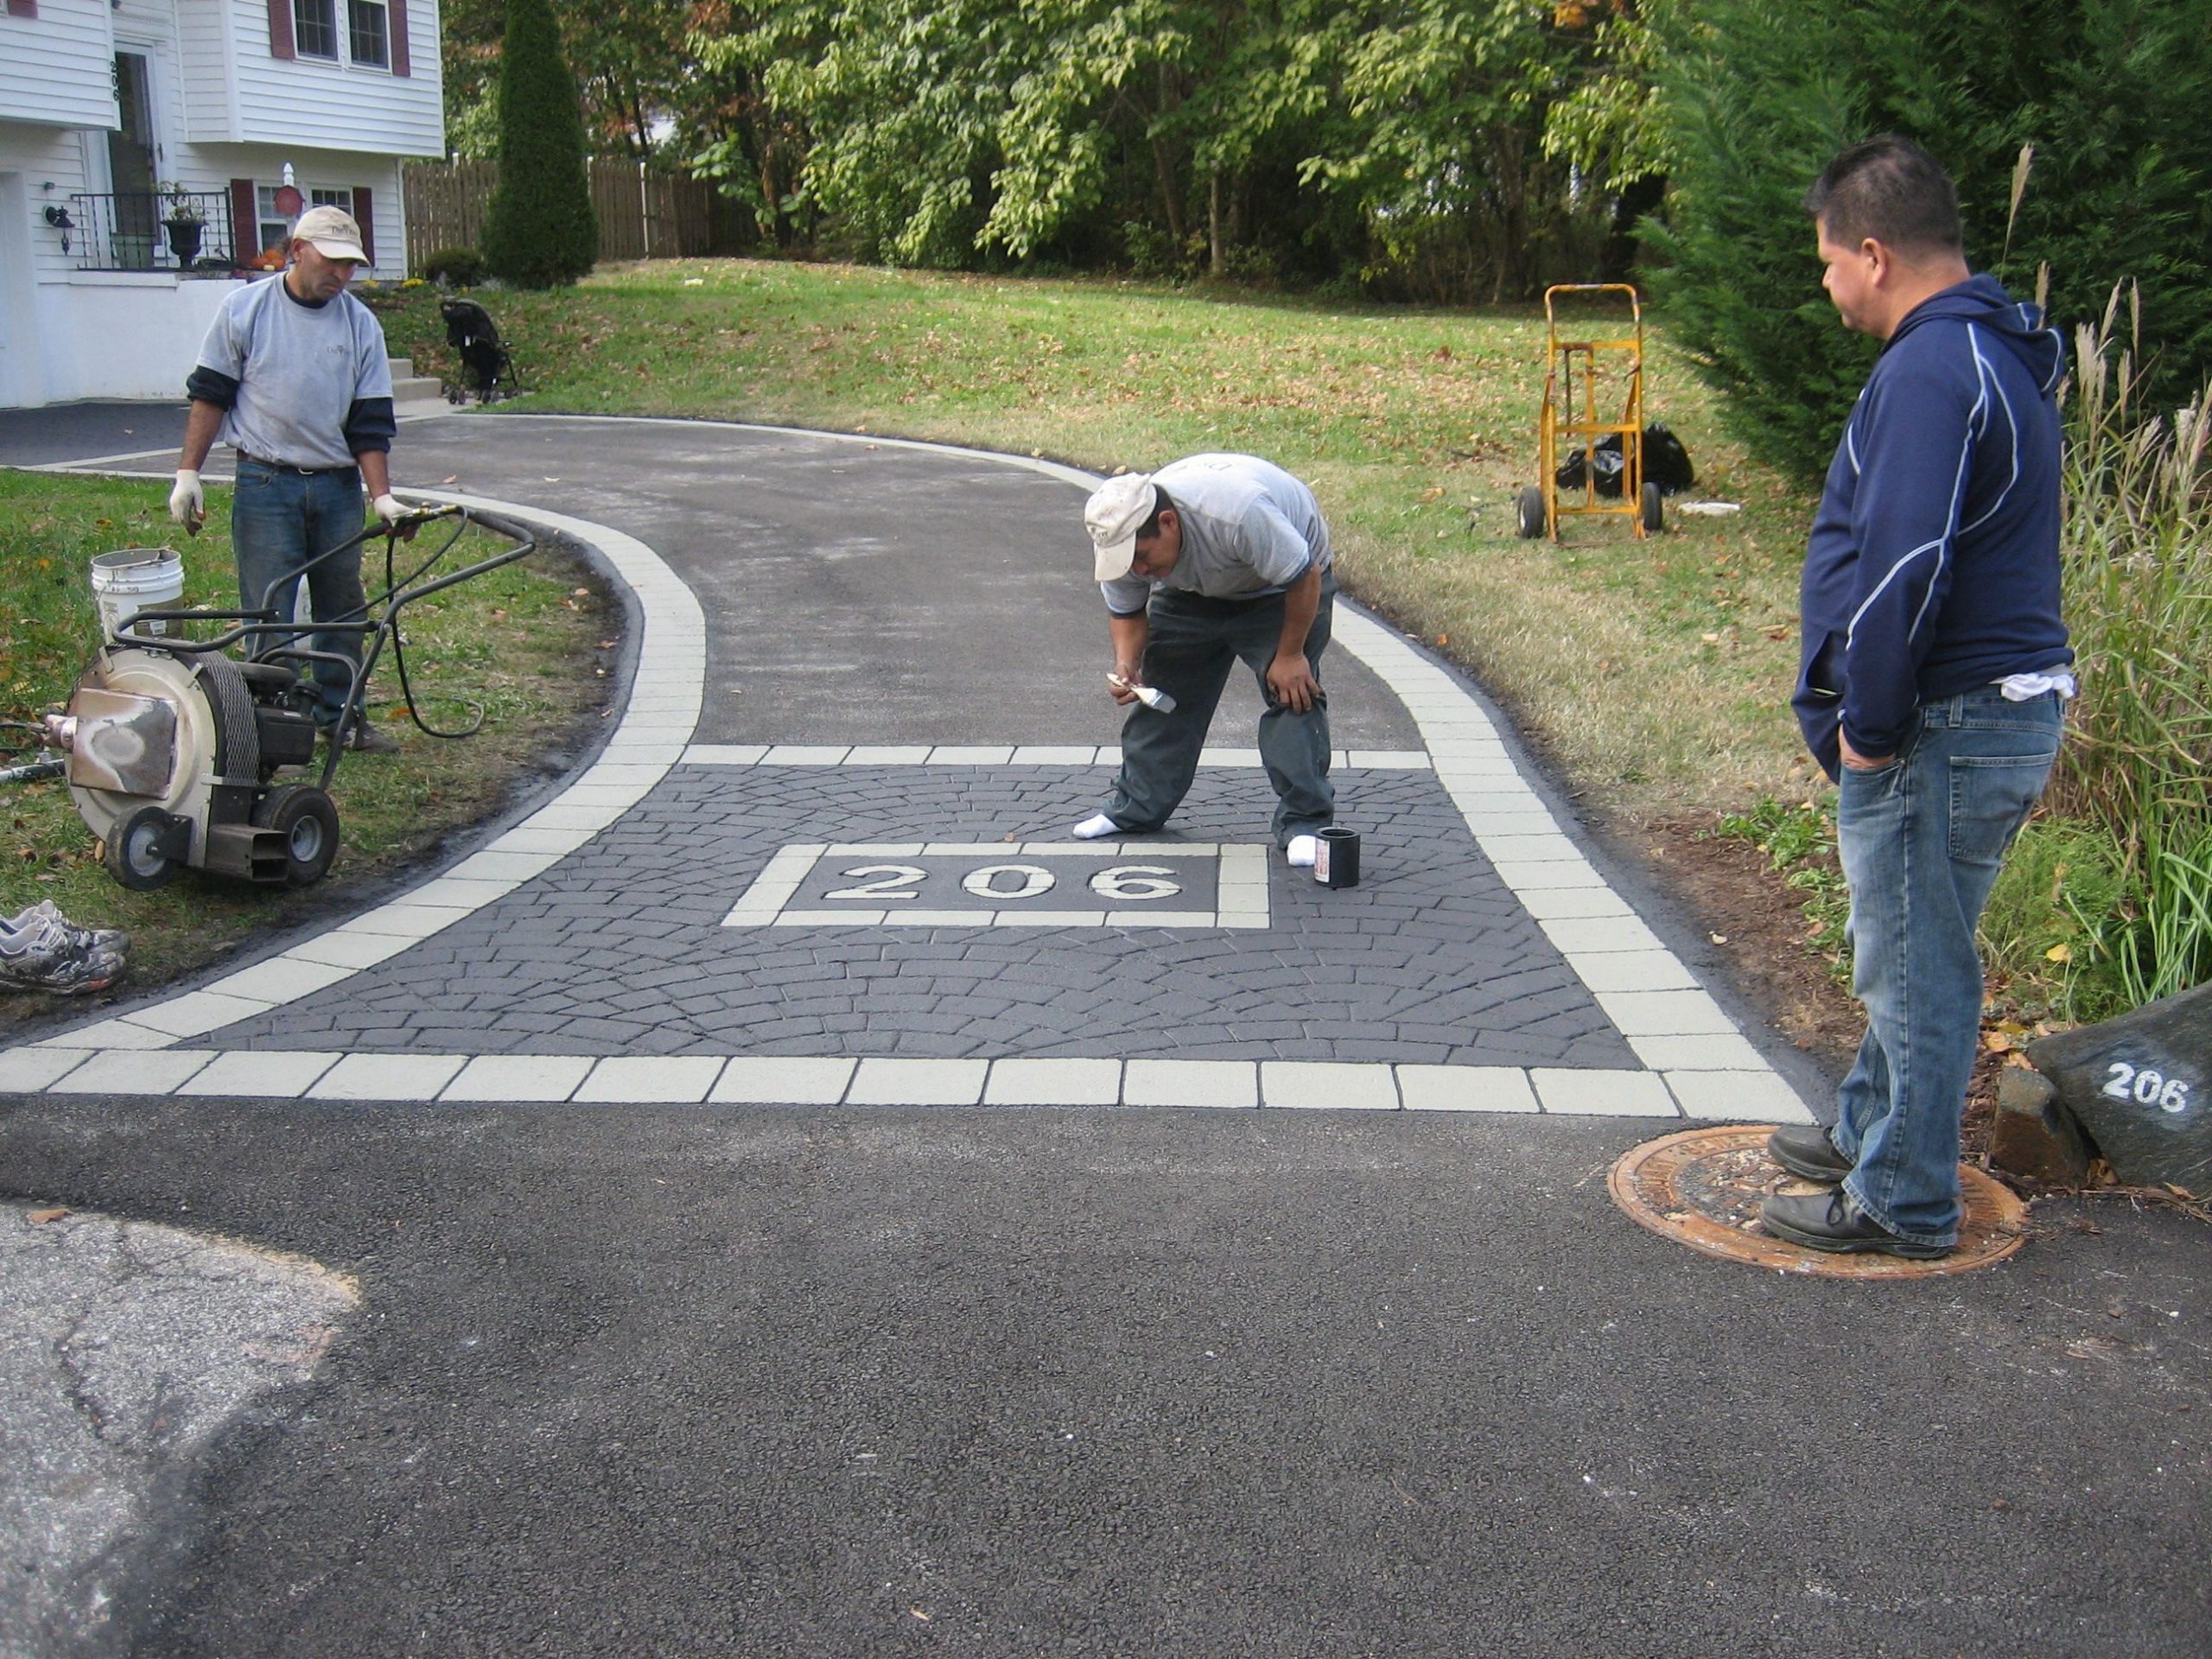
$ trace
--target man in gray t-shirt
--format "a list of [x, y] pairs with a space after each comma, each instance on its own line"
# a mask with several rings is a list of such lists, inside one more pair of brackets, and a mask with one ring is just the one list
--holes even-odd
[[1103, 810], [1074, 829], [1081, 839], [1157, 830], [1185, 798], [1232, 664], [1242, 659], [1255, 674], [1267, 706], [1259, 723], [1259, 750], [1278, 800], [1272, 829], [1292, 865], [1313, 863], [1315, 831], [1334, 822], [1326, 700], [1318, 678], [1336, 593], [1329, 531], [1310, 489], [1285, 470], [1253, 456], [1215, 453], [1179, 460], [1154, 474], [1112, 478], [1089, 499], [1085, 511], [1116, 660], [1109, 690], [1130, 711], [1123, 730], [1122, 768]]
[[[316, 620], [359, 622], [366, 612], [358, 553], [311, 562], [361, 531], [364, 487], [379, 518], [391, 524], [404, 512], [391, 492], [387, 454], [397, 428], [385, 343], [378, 319], [345, 288], [365, 257], [358, 222], [338, 207], [312, 208], [297, 221], [286, 270], [230, 293], [210, 326], [186, 390], [192, 404], [168, 510], [195, 532], [206, 512], [200, 469], [217, 438], [233, 446], [237, 457], [232, 523], [242, 609], [272, 608], [289, 619], [303, 570]], [[314, 664], [318, 722], [332, 741], [366, 752], [394, 753], [397, 741], [372, 727], [347, 696], [352, 674], [338, 662]], [[311, 645], [358, 665], [363, 653], [359, 632], [318, 632]]]

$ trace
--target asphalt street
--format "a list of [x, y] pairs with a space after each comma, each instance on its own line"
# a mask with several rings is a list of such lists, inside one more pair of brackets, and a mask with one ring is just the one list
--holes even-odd
[[[728, 924], [778, 847], [886, 840], [1037, 845], [1092, 799], [1116, 723], [1088, 683], [1103, 652], [1068, 481], [1029, 469], [796, 435], [468, 416], [410, 423], [407, 475], [611, 525], [658, 551], [705, 614], [692, 745], [572, 849], [308, 998], [209, 989], [99, 1009], [82, 1043], [0, 1052], [0, 1198], [231, 1243], [346, 1287], [326, 1340], [285, 1343], [211, 1432], [133, 1436], [137, 1467], [98, 1529], [10, 1532], [10, 1562], [40, 1586], [0, 1652], [187, 1655], [1361, 1655], [1800, 1653], [2202, 1655], [2212, 1651], [2212, 1317], [2202, 1229], [2113, 1202], [2040, 1204], [2021, 1252], [1974, 1275], [1872, 1286], [1770, 1274], [1699, 1257], [1627, 1222], [1605, 1190], [1612, 1160], [1730, 1087], [1819, 1088], [1765, 1033], [1637, 1027], [1667, 990], [1607, 990], [1601, 956], [1674, 954], [1728, 1010], [1741, 1007], [1661, 906], [1540, 917], [1568, 879], [1516, 868], [1523, 812], [1493, 836], [1459, 824], [1464, 753], [1382, 644], [1330, 664], [1347, 799], [1375, 802], [1379, 881], [1344, 918], [1274, 871], [1265, 928]], [[1230, 761], [1202, 773], [1189, 849], [1264, 839], [1265, 779]], [[1140, 1059], [1255, 1071], [1263, 1110], [1137, 1104]], [[1119, 1066], [1115, 1104], [991, 1104], [1002, 1068], [1052, 1059]], [[970, 1103], [873, 1103], [861, 1085], [887, 1054], [975, 1070]], [[55, 1377], [76, 1377], [89, 1316], [136, 1281], [119, 1267], [48, 1295]], [[824, 1102], [709, 1096], [759, 1055], [839, 1071]], [[699, 1067], [697, 1094], [578, 1088], [641, 1053]], [[458, 1094], [459, 1077], [576, 1065], [552, 1100]], [[344, 1068], [385, 1059], [432, 1066], [407, 1097], [330, 1089]], [[759, 1047], [729, 1011], [765, 984], [793, 1027]], [[280, 1099], [192, 1083], [284, 1063], [302, 1079]], [[1253, 1008], [1332, 984], [1346, 1013], [1267, 1022]], [[1387, 1110], [1293, 1089], [1396, 1077]], [[1427, 984], [1465, 1040], [1435, 1039], [1411, 999]], [[1597, 950], [1597, 924], [1656, 934], [1650, 951]], [[625, 929], [648, 882], [690, 893]], [[0, 425], [0, 463], [57, 458]], [[1415, 1109], [1451, 1079], [1480, 1080], [1454, 1109]], [[669, 632], [647, 601], [640, 685]], [[1173, 973], [1187, 1002], [1147, 1003], [1147, 972]], [[1256, 703], [1224, 711], [1215, 741], [1237, 744]], [[1513, 772], [1557, 806], [1508, 733]], [[86, 416], [83, 454], [124, 453]], [[744, 969], [700, 986], [717, 950]]]

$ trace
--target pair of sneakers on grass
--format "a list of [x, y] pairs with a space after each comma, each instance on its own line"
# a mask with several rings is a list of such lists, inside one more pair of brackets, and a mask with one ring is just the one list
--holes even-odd
[[67, 995], [89, 994], [105, 989], [122, 976], [130, 940], [129, 934], [115, 930], [86, 928], [69, 921], [49, 899], [0, 921], [0, 987], [14, 987]]

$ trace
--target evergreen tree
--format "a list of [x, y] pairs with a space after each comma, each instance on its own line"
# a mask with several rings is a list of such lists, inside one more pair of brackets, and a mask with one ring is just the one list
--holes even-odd
[[[1812, 479], [1823, 470], [1877, 346], [1843, 331], [1821, 288], [1814, 233], [1797, 205], [1803, 191], [1837, 150], [1879, 132], [1896, 131], [1923, 143], [1957, 179], [1970, 264], [1999, 274], [2019, 298], [2033, 297], [2040, 266], [2050, 267], [2051, 320], [2067, 331], [2099, 317], [2115, 283], [2140, 283], [2150, 396], [2173, 404], [2189, 398], [2212, 369], [2212, 126], [2196, 113], [2212, 79], [2212, 41], [2201, 0], [1865, 0], [1849, 10], [1775, 5], [1770, 0], [1707, 0], [1675, 13], [1661, 80], [1672, 170], [1669, 225], [1649, 234], [1672, 266], [1656, 276], [1674, 332], [1727, 398], [1731, 425], [1753, 451]], [[2017, 220], [2012, 217], [2014, 164], [2023, 144], [2035, 151]]]
[[500, 178], [487, 213], [482, 251], [493, 274], [519, 287], [543, 288], [573, 283], [590, 270], [596, 257], [597, 228], [586, 175], [584, 137], [577, 86], [565, 60], [550, 0], [508, 0], [499, 99]]

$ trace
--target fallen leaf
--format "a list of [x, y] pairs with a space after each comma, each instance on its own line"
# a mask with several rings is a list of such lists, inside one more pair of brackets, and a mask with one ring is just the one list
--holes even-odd
[[450, 485], [459, 481], [459, 475], [450, 475], [441, 481], [444, 484]]
[[1983, 1039], [1985, 1048], [1990, 1052], [2001, 1054], [2010, 1052], [2013, 1046], [2012, 1038], [2000, 1031], [1991, 1031], [1985, 1033]]
[[72, 1212], [66, 1208], [56, 1207], [29, 1211], [26, 1218], [34, 1224], [47, 1224], [67, 1217]]
[[1726, 945], [1728, 942], [1728, 936], [1719, 933], [1711, 933], [1709, 937], [1712, 943], [1717, 945]]
[[1716, 632], [1706, 632], [1701, 635], [1702, 641], [1707, 645], [1717, 644], [1720, 636]]
[[2070, 962], [2070, 947], [2064, 942], [2054, 946], [2044, 953], [2045, 958], [2054, 963], [2063, 963]]

